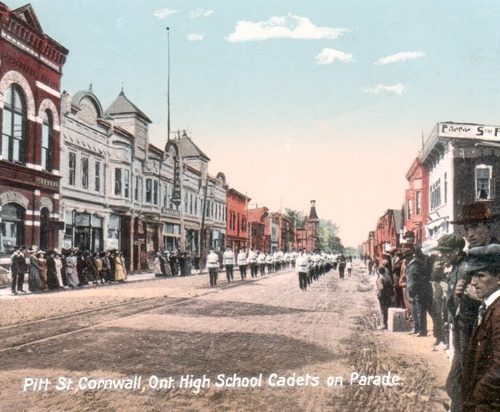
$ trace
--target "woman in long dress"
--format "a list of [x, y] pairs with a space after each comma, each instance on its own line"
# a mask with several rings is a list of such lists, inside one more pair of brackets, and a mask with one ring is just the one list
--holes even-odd
[[125, 274], [122, 257], [121, 256], [119, 252], [116, 252], [114, 256], [114, 262], [115, 266], [114, 277], [115, 281], [119, 282], [123, 282], [125, 278]]
[[47, 284], [47, 263], [45, 257], [45, 252], [41, 251], [40, 250], [37, 254], [38, 263], [39, 267], [39, 276], [41, 284], [43, 290], [47, 289], [48, 285]]
[[61, 256], [57, 251], [54, 256], [54, 259], [56, 271], [56, 275], [58, 282], [59, 288], [64, 288], [64, 283], [62, 277], [62, 271], [63, 267], [62, 263]]
[[55, 254], [55, 252], [53, 251], [49, 251], [48, 254], [46, 263], [47, 267], [47, 280], [48, 288], [51, 290], [59, 289], [59, 282], [57, 277], [56, 268], [56, 263], [54, 258]]
[[66, 277], [68, 285], [69, 286], [73, 288], [73, 287], [77, 287], [79, 284], [79, 280], [76, 266], [77, 264], [77, 258], [75, 255], [73, 250], [71, 250], [66, 258]]
[[28, 280], [29, 286], [29, 291], [34, 292], [41, 290], [42, 286], [40, 281], [38, 260], [35, 254], [36, 250], [31, 249], [30, 252], [29, 264], [30, 263]]

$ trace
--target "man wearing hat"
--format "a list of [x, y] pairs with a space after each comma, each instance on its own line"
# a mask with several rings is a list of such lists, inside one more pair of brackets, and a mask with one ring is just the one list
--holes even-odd
[[492, 223], [499, 220], [500, 215], [496, 214], [492, 214], [491, 210], [485, 202], [473, 202], [475, 203], [463, 205], [462, 210], [462, 216], [459, 220], [451, 221], [450, 223], [464, 226], [465, 236], [470, 248], [487, 245], [498, 242], [493, 233]]
[[411, 313], [414, 327], [412, 333], [418, 336], [427, 336], [426, 307], [425, 294], [426, 290], [425, 286], [426, 278], [426, 274], [424, 262], [420, 257], [412, 243], [405, 243], [403, 246], [403, 255], [405, 259], [404, 264], [405, 266], [403, 283], [399, 282], [406, 288], [409, 300], [409, 305], [411, 308]]
[[445, 234], [438, 239], [438, 245], [433, 249], [439, 252], [445, 266], [450, 266], [451, 270], [448, 277], [448, 282], [446, 306], [447, 310], [447, 319], [452, 328], [452, 341], [454, 349], [454, 354], [451, 367], [447, 379], [445, 387], [451, 402], [450, 411], [460, 411], [460, 390], [462, 371], [463, 358], [466, 344], [471, 331], [471, 326], [474, 321], [475, 311], [477, 307], [477, 303], [467, 296], [464, 296], [459, 287], [458, 294], [456, 294], [458, 282], [466, 278], [466, 266], [467, 256], [464, 252], [465, 242], [463, 238], [454, 234]]
[[466, 271], [472, 276], [471, 284], [475, 289], [477, 296], [482, 301], [474, 326], [472, 334], [465, 353], [461, 388], [462, 406], [462, 411], [500, 411], [500, 245], [489, 245], [489, 246], [470, 248]]

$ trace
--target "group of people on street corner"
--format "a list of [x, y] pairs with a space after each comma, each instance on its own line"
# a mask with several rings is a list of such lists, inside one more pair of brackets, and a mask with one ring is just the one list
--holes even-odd
[[405, 241], [400, 249], [394, 249], [385, 255], [377, 268], [377, 294], [382, 315], [381, 329], [388, 329], [388, 307], [403, 307], [413, 327], [411, 334], [418, 337], [427, 336], [427, 313], [432, 318], [435, 349], [446, 348], [452, 359], [445, 388], [450, 399], [450, 411], [500, 411], [500, 245], [493, 234], [494, 222], [499, 221], [500, 215], [493, 215], [485, 201], [463, 205], [461, 219], [449, 222], [463, 229], [464, 238], [454, 233], [442, 235], [427, 256], [415, 242], [415, 235], [411, 230], [404, 235]]
[[[117, 250], [103, 251], [99, 253], [92, 253], [88, 251], [82, 251], [77, 248], [65, 249], [60, 251], [56, 249], [47, 251], [39, 250], [35, 245], [28, 249], [23, 245], [17, 245], [11, 257], [11, 294], [16, 295], [21, 295], [29, 292], [34, 293], [50, 290], [52, 291], [61, 289], [81, 287], [89, 284], [120, 283], [125, 281], [127, 273], [122, 252]], [[23, 288], [26, 275], [28, 275], [28, 291]]]

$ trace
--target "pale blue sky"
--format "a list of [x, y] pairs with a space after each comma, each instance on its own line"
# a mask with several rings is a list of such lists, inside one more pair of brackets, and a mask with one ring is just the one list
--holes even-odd
[[[106, 108], [119, 92], [123, 81], [126, 95], [154, 121], [150, 131], [152, 143], [163, 146], [166, 132], [166, 25], [171, 27], [172, 78], [171, 83], [172, 129], [189, 129], [193, 137], [211, 158], [210, 173], [225, 172], [230, 185], [252, 197], [254, 202], [278, 210], [280, 205], [307, 211], [310, 199], [316, 199], [319, 216], [339, 223], [345, 244], [355, 245], [365, 238], [385, 209], [400, 207], [404, 199], [405, 175], [419, 148], [422, 131], [427, 134], [439, 120], [500, 124], [498, 105], [500, 93], [500, 2], [371, 0], [279, 1], [267, 0], [207, 1], [31, 0], [44, 31], [70, 50], [63, 77], [63, 88], [73, 94], [93, 82], [93, 90]], [[18, 0], [5, 2], [13, 9], [26, 3]]]

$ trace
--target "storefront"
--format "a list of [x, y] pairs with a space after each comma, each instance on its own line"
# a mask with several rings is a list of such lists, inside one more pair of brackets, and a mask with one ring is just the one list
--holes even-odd
[[120, 216], [114, 214], [110, 214], [108, 223], [107, 240], [107, 249], [110, 250], [116, 249], [117, 250], [121, 250], [120, 237], [121, 239], [121, 221]]
[[70, 248], [77, 248], [81, 250], [87, 250], [93, 252], [98, 252], [103, 250], [103, 218], [96, 214], [84, 213], [80, 213], [75, 211], [65, 212], [65, 226], [63, 247], [67, 249]]
[[1, 223], [0, 254], [9, 255], [13, 253], [15, 246], [24, 244], [24, 228], [23, 226], [25, 211], [23, 207], [15, 203], [8, 203], [10, 204], [3, 205], [1, 211]]
[[173, 250], [175, 249], [179, 250], [180, 236], [180, 224], [164, 223], [163, 228], [163, 240], [164, 250]]

